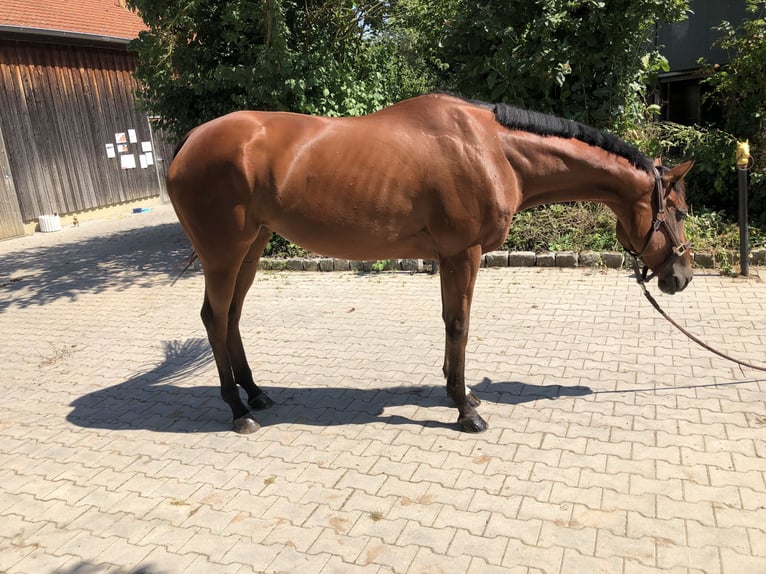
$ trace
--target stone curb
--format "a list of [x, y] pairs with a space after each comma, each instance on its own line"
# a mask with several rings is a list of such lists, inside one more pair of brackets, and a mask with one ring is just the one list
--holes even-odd
[[[481, 267], [551, 267], [568, 268], [581, 267], [610, 268], [615, 269], [631, 265], [631, 257], [619, 252], [606, 252], [584, 251], [579, 253], [570, 251], [536, 253], [524, 251], [493, 251], [482, 255]], [[275, 258], [262, 258], [259, 264], [259, 269], [277, 271], [318, 271], [322, 272], [343, 271], [369, 272], [374, 271], [402, 271], [414, 273], [433, 272], [433, 261], [418, 259], [395, 259], [379, 261], [360, 261], [331, 258], [308, 258], [292, 257], [287, 259]], [[714, 268], [724, 257], [731, 265], [739, 262], [738, 254], [733, 252], [722, 252], [718, 254], [694, 253], [694, 265], [700, 268]], [[751, 265], [766, 265], [766, 249], [756, 249], [751, 251]]]

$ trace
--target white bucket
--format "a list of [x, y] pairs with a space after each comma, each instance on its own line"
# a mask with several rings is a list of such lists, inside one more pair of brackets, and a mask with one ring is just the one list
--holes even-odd
[[43, 215], [39, 216], [39, 226], [41, 232], [52, 232], [61, 230], [61, 225], [60, 218], [58, 214], [51, 215]]

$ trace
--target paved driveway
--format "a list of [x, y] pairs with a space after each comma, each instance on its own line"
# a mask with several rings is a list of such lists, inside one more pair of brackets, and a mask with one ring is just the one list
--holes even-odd
[[[466, 374], [484, 403], [480, 411], [491, 427], [484, 435], [462, 434], [455, 429], [456, 412], [446, 399], [440, 372], [443, 347], [438, 278], [422, 274], [261, 273], [251, 293], [243, 317], [245, 342], [258, 379], [279, 405], [259, 415], [262, 430], [242, 437], [230, 431], [229, 411], [219, 399], [215, 371], [198, 316], [203, 284], [200, 272], [191, 272], [170, 287], [188, 247], [170, 209], [165, 205], [153, 211], [0, 243], [0, 571], [15, 574], [328, 572], [459, 572], [635, 573], [666, 572], [753, 573], [766, 571], [766, 375], [727, 363], [694, 346], [654, 313], [627, 272], [574, 269], [485, 269], [478, 278]], [[659, 299], [675, 317], [711, 343], [750, 360], [766, 363], [766, 286], [757, 279], [730, 279], [702, 271], [684, 293]]]

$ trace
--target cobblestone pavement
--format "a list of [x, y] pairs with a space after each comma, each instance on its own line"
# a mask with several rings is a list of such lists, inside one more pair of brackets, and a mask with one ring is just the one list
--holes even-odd
[[[439, 375], [443, 347], [438, 278], [423, 274], [261, 273], [244, 308], [243, 335], [258, 380], [279, 405], [257, 416], [263, 428], [248, 437], [233, 434], [198, 315], [203, 284], [200, 272], [190, 272], [170, 287], [189, 248], [168, 205], [152, 211], [0, 243], [0, 393], [0, 571], [15, 574], [331, 572], [345, 573], [514, 572], [579, 573], [697, 572], [746, 574], [766, 571], [766, 375], [731, 365], [688, 342], [650, 308], [627, 271], [517, 268], [481, 270], [477, 286], [466, 370], [491, 429], [480, 436], [459, 433]], [[658, 297], [672, 315], [705, 340], [748, 360], [766, 362], [766, 286], [758, 278], [732, 279], [701, 271], [683, 294]]]

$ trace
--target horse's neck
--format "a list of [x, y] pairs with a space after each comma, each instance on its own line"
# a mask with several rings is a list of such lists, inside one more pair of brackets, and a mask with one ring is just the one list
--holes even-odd
[[573, 201], [593, 201], [607, 204], [619, 218], [634, 209], [636, 203], [647, 196], [646, 192], [651, 186], [651, 175], [633, 166], [626, 160], [613, 155], [599, 148], [575, 140], [516, 133], [506, 140], [506, 155], [521, 184], [521, 210], [543, 204]]

